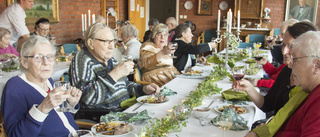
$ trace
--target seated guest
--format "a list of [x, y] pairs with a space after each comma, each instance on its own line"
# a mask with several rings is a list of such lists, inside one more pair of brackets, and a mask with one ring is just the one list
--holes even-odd
[[[320, 31], [310, 31], [302, 35], [292, 42], [290, 49], [290, 59], [292, 60], [289, 65], [292, 69], [292, 77], [295, 85], [300, 86], [303, 91], [296, 92], [285, 106], [276, 114], [276, 119], [273, 119], [269, 122], [271, 123], [275, 121], [281, 121], [281, 123], [278, 122], [278, 124], [273, 126], [268, 124], [259, 127], [254, 130], [254, 132], [250, 132], [246, 137], [269, 136], [281, 137], [286, 136], [318, 136], [320, 133], [320, 129], [317, 127], [320, 123], [320, 110], [319, 112], [320, 100], [320, 59], [318, 55], [320, 55], [319, 43], [320, 43]], [[275, 127], [276, 125], [277, 129], [271, 129]]]
[[168, 43], [168, 29], [166, 25], [162, 24], [158, 24], [153, 30], [151, 35], [150, 42], [146, 42], [141, 46], [140, 53], [140, 60], [139, 67], [141, 68], [142, 78], [143, 81], [153, 82], [157, 84], [159, 86], [161, 86], [173, 79], [175, 75], [180, 74], [177, 69], [173, 66], [173, 61], [171, 56], [174, 52], [175, 51], [172, 45], [167, 45]]
[[[276, 67], [272, 64], [269, 62], [268, 62], [266, 58], [264, 58], [257, 62], [262, 65], [264, 70], [268, 75], [270, 78], [271, 79], [267, 79], [261, 80], [257, 78], [249, 81], [255, 86], [260, 87], [262, 87], [271, 88], [276, 79], [281, 71], [287, 64], [289, 62], [283, 62], [283, 53], [282, 55], [281, 48], [283, 47], [278, 45], [273, 47], [275, 51], [275, 48], [279, 48], [280, 53], [272, 56], [275, 58], [273, 59], [277, 58], [274, 56], [281, 56], [281, 59], [283, 63], [278, 67]], [[290, 19], [286, 21], [284, 21], [282, 22], [280, 28], [280, 33], [279, 37], [282, 39], [288, 27], [293, 25], [298, 22], [298, 21], [294, 19]], [[274, 62], [276, 62], [275, 60]]]
[[149, 94], [154, 94], [159, 92], [159, 88], [156, 84], [152, 84], [144, 86], [138, 84], [130, 81], [128, 81], [127, 75], [133, 71], [134, 66], [134, 62], [130, 61], [122, 62], [115, 67], [116, 61], [112, 56], [112, 52], [116, 41], [116, 32], [104, 24], [100, 23], [96, 23], [91, 25], [88, 29], [85, 34], [85, 47], [75, 55], [71, 63], [69, 71], [70, 71], [71, 84], [78, 88], [82, 90], [83, 94], [81, 98], [80, 102], [83, 108], [108, 109], [115, 109], [120, 108], [120, 103], [125, 100], [129, 99], [131, 96], [135, 95], [138, 97], [142, 95]]
[[[79, 107], [78, 102], [81, 96], [82, 92], [74, 87], [71, 88], [70, 92], [66, 92], [64, 87], [53, 88], [53, 80], [50, 78], [53, 72], [53, 67], [55, 59], [55, 55], [56, 51], [54, 46], [45, 38], [38, 36], [32, 36], [23, 43], [20, 54], [20, 66], [22, 74], [9, 79], [4, 88], [1, 101], [1, 110], [4, 116], [4, 129], [9, 137], [19, 137], [26, 136], [24, 137], [53, 136], [67, 136], [71, 132], [75, 132], [78, 128], [78, 127], [73, 118]], [[56, 110], [66, 99], [71, 107], [72, 107], [71, 112], [59, 112]], [[69, 93], [67, 94], [61, 94], [61, 92]]]
[[[285, 66], [280, 73], [277, 78], [275, 82], [271, 88], [266, 96], [264, 96], [258, 92], [256, 90], [250, 82], [246, 80], [235, 81], [233, 84], [233, 88], [236, 89], [240, 88], [239, 89], [246, 92], [257, 107], [261, 109], [262, 111], [267, 112], [274, 111], [274, 114], [278, 112], [280, 108], [281, 108], [286, 104], [289, 99], [289, 94], [290, 92], [295, 86], [291, 78], [291, 69], [286, 66]], [[290, 56], [288, 48], [292, 41], [302, 34], [308, 31], [316, 31], [319, 29], [311, 23], [309, 22], [298, 22], [291, 26], [289, 26], [284, 36], [283, 42], [284, 46], [283, 52], [284, 56], [284, 61], [286, 64], [290, 64], [291, 62]]]
[[150, 39], [150, 36], [152, 32], [152, 30], [154, 27], [155, 26], [159, 24], [159, 20], [153, 18], [151, 19], [150, 19], [148, 23], [149, 28], [150, 29], [146, 31], [143, 38], [143, 42], [145, 42]]
[[[175, 32], [176, 38], [174, 42], [176, 42], [178, 43], [178, 47], [174, 54], [174, 55], [178, 57], [173, 59], [174, 65], [177, 69], [179, 71], [185, 70], [192, 66], [192, 63], [191, 54], [198, 54], [210, 51], [215, 48], [216, 48], [216, 44], [213, 42], [206, 43], [200, 44], [198, 46], [190, 44], [192, 40], [193, 35], [190, 28], [189, 24], [185, 23], [182, 23], [176, 27]], [[197, 61], [204, 64], [206, 62], [206, 58], [204, 57], [200, 57], [202, 58], [198, 58]]]
[[40, 19], [36, 21], [34, 29], [35, 29], [35, 31], [29, 34], [32, 36], [33, 35], [39, 35], [46, 38], [47, 39], [54, 45], [56, 44], [56, 38], [51, 36], [49, 33], [50, 31], [50, 23], [48, 19], [44, 18], [40, 18]]
[[166, 20], [166, 24], [168, 27], [169, 32], [169, 36], [168, 41], [170, 42], [174, 40], [175, 40], [176, 36], [175, 35], [175, 29], [178, 25], [177, 20], [173, 17], [168, 17]]
[[137, 39], [138, 35], [139, 35], [139, 31], [138, 30], [134, 25], [130, 24], [129, 25], [125, 25], [121, 27], [121, 38], [123, 41], [126, 47], [126, 49], [123, 44], [118, 44], [120, 52], [124, 55], [126, 56], [130, 56], [134, 59], [138, 59], [139, 57], [139, 55], [141, 44]]
[[5, 60], [7, 58], [15, 58], [19, 56], [19, 54], [14, 47], [13, 47], [8, 43], [10, 43], [10, 39], [11, 35], [9, 30], [5, 28], [1, 28], [0, 26], [0, 61], [3, 60]]

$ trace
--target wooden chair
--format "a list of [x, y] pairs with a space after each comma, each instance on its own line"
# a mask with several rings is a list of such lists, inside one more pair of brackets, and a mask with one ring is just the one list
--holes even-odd
[[238, 48], [244, 48], [249, 47], [253, 48], [253, 43], [242, 42], [240, 43]]
[[217, 36], [216, 31], [203, 31], [199, 37], [198, 36], [197, 45], [201, 44], [199, 43], [204, 43], [211, 42], [213, 36], [214, 37], [216, 38]]
[[85, 129], [90, 130], [93, 125], [97, 124], [97, 122], [89, 120], [75, 120], [75, 121], [77, 124], [80, 130], [81, 129]]
[[260, 42], [262, 43], [262, 46], [261, 47], [263, 48], [265, 43], [266, 37], [266, 35], [260, 34], [249, 34], [251, 35], [247, 35], [245, 42], [249, 43]]
[[60, 51], [60, 52], [62, 55], [68, 53], [76, 52], [81, 50], [81, 48], [78, 44], [74, 44], [73, 43], [69, 44], [65, 44], [61, 46]]
[[141, 79], [142, 75], [140, 71], [139, 65], [136, 65], [134, 71], [135, 71], [134, 74], [134, 82], [135, 82], [142, 85], [147, 85], [152, 83], [153, 82], [142, 81], [142, 77]]

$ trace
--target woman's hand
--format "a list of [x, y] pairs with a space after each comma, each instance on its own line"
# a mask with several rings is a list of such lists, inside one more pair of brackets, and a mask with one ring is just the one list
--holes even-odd
[[206, 58], [203, 56], [199, 57], [201, 58], [197, 58], [197, 63], [204, 64], [206, 63]]
[[159, 86], [153, 83], [150, 84], [143, 87], [143, 92], [149, 95], [150, 94], [156, 94], [160, 92], [160, 90]]
[[252, 132], [250, 132], [246, 135], [244, 136], [247, 137], [258, 137], [258, 135], [254, 132], [250, 131]]
[[256, 61], [260, 64], [263, 65], [267, 64], [267, 60], [266, 57], [263, 57], [260, 61]]
[[47, 114], [54, 108], [58, 106], [63, 103], [66, 99], [70, 97], [69, 91], [65, 91], [65, 88], [63, 87], [58, 87], [49, 92], [47, 96], [46, 96], [42, 102], [37, 108], [42, 112]]
[[163, 55], [167, 55], [174, 54], [174, 53], [176, 50], [171, 43], [170, 45], [166, 46], [163, 47], [162, 51]]
[[82, 93], [83, 92], [75, 87], [71, 87], [70, 91], [70, 95], [72, 95], [68, 98], [67, 99], [67, 100], [70, 106], [72, 106], [73, 109], [78, 103], [81, 97]]
[[249, 81], [242, 79], [241, 80], [237, 80], [233, 82], [232, 89], [234, 90], [238, 90], [242, 91], [249, 92], [253, 89], [254, 89], [254, 87]]
[[109, 74], [112, 78], [116, 81], [122, 77], [128, 76], [130, 73], [134, 71], [134, 62], [132, 61], [123, 61], [117, 65]]
[[14, 58], [18, 57], [14, 54], [9, 53], [5, 53], [0, 55], [0, 61], [1, 59], [10, 58]]

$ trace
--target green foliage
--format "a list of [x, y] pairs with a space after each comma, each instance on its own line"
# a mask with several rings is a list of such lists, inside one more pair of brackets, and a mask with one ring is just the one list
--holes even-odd
[[40, 5], [36, 7], [36, 10], [47, 10], [41, 5]]

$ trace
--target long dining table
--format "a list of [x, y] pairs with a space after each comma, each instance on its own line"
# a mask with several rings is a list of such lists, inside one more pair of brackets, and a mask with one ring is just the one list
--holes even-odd
[[[177, 92], [177, 94], [173, 96], [169, 96], [169, 101], [165, 103], [161, 104], [144, 104], [136, 110], [132, 111], [140, 105], [138, 102], [124, 111], [129, 113], [140, 112], [144, 110], [148, 110], [152, 114], [151, 117], [155, 117], [160, 118], [164, 117], [171, 112], [174, 105], [180, 104], [187, 99], [190, 92], [196, 89], [199, 83], [205, 80], [205, 76], [210, 75], [212, 69], [214, 71], [212, 66], [197, 65], [192, 68], [194, 70], [198, 70], [203, 72], [204, 77], [196, 77], [196, 78], [185, 76], [177, 76], [177, 77], [161, 87], [162, 88], [166, 87], [172, 90]], [[223, 137], [223, 131], [218, 127], [211, 125], [206, 125], [200, 124], [200, 120], [194, 117], [192, 112], [187, 121], [187, 126], [182, 128], [182, 132], [174, 132], [169, 134], [169, 137], [174, 137], [177, 135], [181, 137]], [[219, 106], [226, 105], [231, 105], [222, 100], [221, 94], [216, 94], [210, 97], [206, 97], [203, 101], [201, 106], [206, 106], [213, 101], [215, 102], [210, 106], [210, 113], [208, 117], [203, 120], [205, 124], [222, 112], [216, 111]], [[253, 122], [261, 119], [265, 119], [265, 113], [255, 106], [253, 102], [248, 102], [247, 105], [243, 105], [248, 109], [248, 113], [242, 114], [241, 115], [247, 122], [248, 129], [250, 129]], [[230, 89], [233, 83], [229, 79], [229, 77], [227, 77], [222, 80], [216, 82], [219, 88], [223, 88], [221, 92]], [[243, 137], [250, 131], [248, 130], [237, 131], [229, 130], [225, 132], [225, 137]], [[261, 68], [258, 73], [254, 75], [246, 76], [244, 77], [254, 77], [261, 78], [265, 72]], [[144, 125], [136, 125], [137, 127], [132, 134], [138, 134], [143, 126]], [[266, 50], [267, 59], [271, 62], [271, 55], [270, 51]], [[243, 65], [246, 63], [242, 61], [237, 61], [236, 65]], [[260, 90], [256, 87], [257, 91]], [[128, 135], [129, 137], [134, 135]]]

